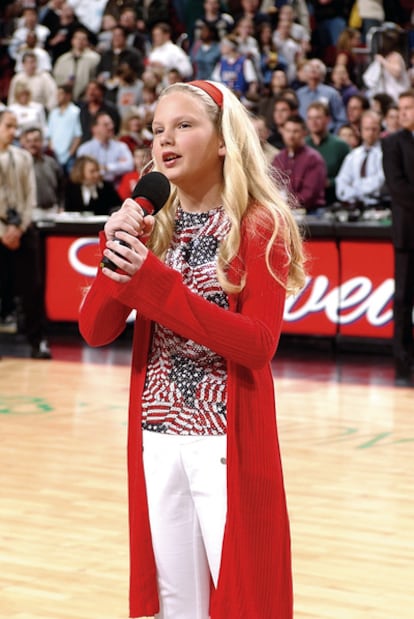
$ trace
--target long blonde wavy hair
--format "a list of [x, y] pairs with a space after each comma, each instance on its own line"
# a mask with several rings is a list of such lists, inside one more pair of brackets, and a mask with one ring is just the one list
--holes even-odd
[[[220, 109], [210, 96], [200, 88], [186, 83], [176, 83], [168, 87], [161, 93], [160, 98], [176, 91], [185, 92], [202, 100], [210, 118], [225, 143], [226, 151], [223, 167], [223, 182], [222, 205], [231, 223], [230, 232], [220, 245], [217, 266], [217, 273], [220, 284], [227, 293], [237, 293], [243, 289], [245, 281], [243, 276], [238, 284], [230, 283], [226, 274], [230, 263], [237, 255], [241, 241], [241, 226], [244, 217], [249, 216], [251, 223], [263, 223], [263, 208], [271, 215], [270, 220], [273, 224], [273, 230], [266, 247], [266, 262], [272, 276], [286, 288], [287, 294], [293, 294], [299, 291], [305, 283], [304, 258], [301, 234], [292, 213], [291, 207], [279, 190], [276, 175], [272, 173], [265, 158], [255, 129], [246, 109], [227, 87], [214, 82], [214, 86], [223, 92], [223, 105]], [[172, 239], [176, 209], [178, 204], [177, 189], [173, 184], [171, 194], [164, 208], [158, 213], [154, 230], [148, 244], [157, 256], [163, 259]], [[270, 265], [270, 253], [276, 241], [284, 243], [288, 267], [287, 284], [281, 281]], [[260, 205], [262, 209], [253, 208], [254, 205]]]

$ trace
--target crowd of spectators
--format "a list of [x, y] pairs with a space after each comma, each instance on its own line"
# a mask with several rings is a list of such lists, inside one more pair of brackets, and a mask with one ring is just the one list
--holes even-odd
[[46, 217], [48, 212], [75, 208], [101, 214], [120, 204], [150, 156], [152, 116], [159, 92], [170, 83], [195, 79], [212, 79], [230, 86], [250, 112], [269, 163], [275, 168], [288, 195], [294, 195], [296, 205], [314, 213], [338, 201], [348, 205], [376, 205], [386, 197], [379, 144], [383, 136], [398, 130], [398, 95], [414, 86], [413, 3], [407, 0], [315, 0], [181, 0], [22, 0], [2, 3], [0, 11], [0, 108], [13, 113], [17, 123], [12, 145], [31, 152], [39, 183], [47, 177], [50, 191], [38, 190], [32, 218]]

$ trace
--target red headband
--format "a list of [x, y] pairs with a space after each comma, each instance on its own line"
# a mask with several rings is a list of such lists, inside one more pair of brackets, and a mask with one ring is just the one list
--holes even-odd
[[187, 83], [189, 84], [198, 88], [199, 88], [208, 94], [213, 100], [220, 109], [223, 105], [223, 94], [220, 89], [210, 82], [203, 80], [196, 80]]

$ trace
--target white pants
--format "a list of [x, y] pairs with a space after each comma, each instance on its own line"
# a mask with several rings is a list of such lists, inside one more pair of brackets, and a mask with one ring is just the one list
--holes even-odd
[[226, 514], [227, 497], [226, 486], [226, 436], [210, 436], [204, 437], [167, 435], [143, 431], [143, 455], [152, 539], [157, 569], [160, 604], [160, 612], [156, 617], [160, 619], [209, 619], [210, 577], [217, 586]]

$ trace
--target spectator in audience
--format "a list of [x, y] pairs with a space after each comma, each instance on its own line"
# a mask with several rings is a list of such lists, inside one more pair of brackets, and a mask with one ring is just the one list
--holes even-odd
[[300, 59], [303, 55], [303, 50], [300, 44], [293, 39], [291, 35], [292, 24], [292, 20], [288, 13], [285, 12], [279, 15], [277, 26], [273, 34], [273, 42], [278, 52], [287, 64], [286, 72], [289, 85], [296, 78], [297, 64]]
[[[0, 114], [0, 173], [2, 190], [0, 194], [0, 278], [12, 276], [13, 293], [17, 294], [21, 300], [25, 321], [25, 333], [31, 348], [31, 357], [35, 359], [51, 359], [51, 352], [44, 337], [45, 321], [43, 293], [40, 265], [40, 254], [38, 233], [32, 222], [32, 212], [36, 205], [36, 182], [32, 157], [26, 150], [12, 145], [16, 136], [17, 122], [15, 115], [8, 110], [2, 110]], [[13, 307], [13, 295], [2, 298], [2, 317], [6, 316]]]
[[16, 56], [15, 69], [15, 73], [23, 70], [23, 57], [25, 53], [29, 51], [35, 54], [37, 61], [37, 70], [40, 72], [46, 71], [50, 72], [52, 68], [51, 58], [47, 51], [43, 47], [38, 44], [38, 39], [36, 33], [33, 31], [28, 31], [26, 38], [26, 44], [20, 47], [20, 50]]
[[301, 88], [307, 85], [306, 68], [307, 63], [307, 59], [303, 56], [298, 59], [296, 66], [296, 76], [294, 80], [290, 83], [289, 88], [295, 92]]
[[216, 27], [206, 21], [199, 26], [199, 35], [197, 39], [193, 44], [190, 51], [190, 55], [194, 68], [194, 78], [198, 80], [209, 80], [216, 65], [221, 56], [218, 33]]
[[335, 180], [343, 162], [350, 150], [347, 144], [340, 138], [330, 133], [328, 128], [330, 123], [329, 112], [325, 104], [321, 102], [313, 102], [308, 108], [306, 122], [309, 133], [305, 140], [306, 144], [318, 151], [323, 158], [325, 162], [327, 170], [327, 178], [325, 192], [325, 200], [327, 205], [333, 204], [336, 198], [335, 189]]
[[117, 70], [121, 64], [128, 64], [137, 76], [141, 77], [144, 65], [142, 55], [137, 49], [127, 46], [127, 37], [125, 29], [118, 25], [113, 29], [112, 34], [111, 49], [102, 53], [100, 61], [97, 68], [98, 81], [104, 85], [106, 89], [105, 98], [116, 104], [116, 94], [118, 83], [116, 76]]
[[165, 80], [169, 70], [166, 71], [163, 67], [155, 66], [147, 66], [145, 69], [142, 77], [144, 84], [150, 88], [153, 88], [158, 96], [163, 89], [164, 89], [165, 85]]
[[52, 213], [59, 213], [63, 208], [63, 192], [64, 178], [62, 169], [57, 160], [44, 152], [44, 138], [40, 129], [36, 127], [28, 127], [22, 131], [20, 138], [20, 144], [24, 148], [32, 155], [33, 160], [36, 185], [36, 205], [32, 213], [32, 221], [36, 221], [44, 219]]
[[147, 147], [147, 148], [151, 147], [153, 139], [153, 135], [146, 126], [145, 117], [145, 112], [139, 110], [139, 108], [133, 107], [125, 116], [122, 121], [121, 128], [119, 136], [119, 140], [128, 146], [132, 154], [138, 148]]
[[134, 165], [133, 158], [129, 148], [126, 144], [114, 138], [114, 124], [110, 115], [105, 112], [99, 112], [93, 122], [92, 129], [92, 139], [84, 143], [78, 148], [77, 155], [79, 157], [85, 155], [95, 158], [99, 163], [102, 179], [114, 183], [116, 189], [122, 175], [127, 172], [133, 169]]
[[240, 0], [240, 9], [234, 12], [234, 18], [236, 23], [242, 18], [247, 18], [251, 19], [256, 29], [262, 21], [270, 21], [269, 15], [261, 10], [260, 5], [260, 0]]
[[[310, 39], [311, 30], [310, 15], [308, 6], [306, 0], [288, 0], [288, 4], [285, 0], [262, 0], [260, 7], [261, 11], [266, 14], [268, 19], [273, 26], [276, 22], [278, 16], [283, 8], [287, 6], [292, 7], [294, 15], [294, 22], [305, 29]], [[301, 37], [298, 36], [298, 32], [295, 28], [293, 36], [299, 41]]]
[[387, 31], [382, 34], [382, 43], [379, 48], [379, 52], [375, 55], [374, 59], [369, 65], [363, 74], [362, 78], [364, 83], [368, 90], [368, 96], [372, 97], [378, 93], [385, 93], [391, 96], [396, 103], [400, 93], [406, 91], [410, 86], [410, 80], [408, 70], [405, 64], [405, 61], [398, 49], [400, 38], [400, 30], [396, 29]]
[[337, 134], [339, 138], [346, 142], [351, 150], [359, 146], [361, 142], [360, 137], [360, 133], [356, 131], [354, 127], [349, 124], [345, 124], [340, 127]]
[[45, 111], [43, 106], [39, 103], [32, 100], [30, 88], [25, 82], [19, 82], [16, 86], [14, 92], [14, 99], [16, 100], [7, 107], [14, 115], [17, 121], [16, 138], [18, 139], [22, 131], [25, 127], [34, 125], [40, 128], [45, 136], [47, 133], [47, 127]]
[[145, 128], [149, 128], [151, 126], [158, 96], [158, 91], [156, 85], [152, 82], [147, 82], [145, 79], [142, 92], [142, 101], [136, 108], [136, 109], [143, 119]]
[[267, 94], [261, 94], [258, 106], [258, 114], [265, 117], [267, 125], [269, 129], [273, 129], [273, 115], [275, 100], [284, 92], [288, 85], [285, 71], [279, 68], [272, 71], [270, 84], [269, 85], [269, 90]]
[[232, 34], [237, 41], [238, 47], [238, 52], [243, 56], [251, 60], [255, 70], [258, 82], [262, 82], [263, 80], [260, 70], [260, 52], [258, 43], [256, 39], [253, 35], [254, 31], [253, 23], [251, 18], [243, 17], [236, 23]]
[[379, 93], [375, 95], [370, 99], [370, 108], [376, 112], [381, 118], [382, 121], [390, 105], [396, 105], [393, 98], [389, 95], [385, 93]]
[[119, 132], [121, 119], [116, 104], [104, 99], [105, 87], [96, 80], [91, 80], [86, 89], [85, 96], [85, 100], [78, 103], [80, 110], [80, 119], [82, 131], [82, 142], [90, 140], [92, 136], [91, 128], [94, 120], [99, 112], [105, 112], [110, 115], [113, 121], [115, 135]]
[[258, 100], [259, 84], [257, 75], [252, 61], [239, 53], [237, 40], [234, 36], [223, 37], [220, 44], [221, 57], [214, 70], [212, 76], [212, 80], [222, 83], [231, 89], [246, 107], [250, 109], [256, 104]]
[[365, 95], [361, 94], [355, 94], [350, 97], [346, 106], [347, 122], [346, 124], [350, 124], [354, 129], [358, 136], [361, 137], [361, 122], [362, 116], [364, 112], [370, 109], [370, 101]]
[[228, 13], [222, 12], [220, 8], [220, 4], [219, 0], [203, 0], [203, 14], [195, 22], [193, 33], [193, 42], [196, 42], [201, 36], [201, 30], [205, 24], [211, 26], [216, 30], [219, 40], [231, 33], [234, 26], [234, 18]]
[[357, 76], [356, 72], [357, 64], [357, 60], [354, 49], [360, 46], [361, 42], [361, 36], [359, 30], [348, 26], [339, 36], [332, 64], [333, 66], [338, 65], [346, 68], [348, 74], [351, 81], [355, 81]]
[[82, 23], [78, 20], [72, 7], [67, 1], [62, 6], [59, 16], [60, 22], [59, 28], [54, 35], [51, 34], [46, 41], [45, 47], [51, 55], [53, 65], [61, 55], [70, 51], [71, 49], [71, 42], [74, 31], [80, 27], [83, 27], [87, 33], [90, 44], [95, 45], [97, 41], [97, 38], [87, 25]]
[[39, 8], [38, 15], [38, 19], [39, 23], [48, 28], [51, 36], [54, 36], [59, 29], [60, 25], [60, 12], [65, 1], [66, 0], [49, 0], [44, 6]]
[[128, 47], [137, 49], [141, 53], [143, 58], [147, 56], [150, 50], [150, 45], [146, 29], [146, 25], [142, 24], [142, 20], [138, 20], [137, 11], [131, 7], [125, 7], [121, 10], [118, 24], [124, 28], [126, 35], [126, 42]]
[[38, 71], [37, 64], [37, 58], [33, 51], [26, 51], [22, 58], [22, 70], [16, 73], [13, 77], [10, 83], [8, 95], [8, 105], [15, 103], [15, 90], [18, 83], [23, 83], [29, 86], [33, 101], [40, 103], [48, 112], [56, 105], [57, 97], [57, 87], [54, 78], [46, 71]]
[[393, 349], [395, 368], [395, 380], [397, 385], [412, 386], [413, 338], [414, 263], [414, 171], [413, 167], [414, 155], [414, 91], [410, 90], [401, 94], [399, 98], [399, 111], [402, 130], [394, 133], [382, 140], [383, 156], [383, 164], [387, 185], [390, 191], [392, 208], [392, 238], [394, 250], [394, 273], [395, 287], [393, 308], [394, 320]]
[[128, 114], [132, 107], [141, 104], [143, 99], [143, 90], [144, 84], [142, 79], [140, 79], [130, 65], [126, 63], [121, 63], [116, 72], [116, 78], [118, 82], [116, 93], [116, 105], [121, 118]]
[[[297, 21], [297, 13], [294, 4], [286, 3], [281, 5], [278, 12], [278, 20], [283, 20], [290, 23], [290, 37], [300, 45], [302, 54], [304, 56], [311, 50], [310, 40], [309, 12], [307, 15], [307, 20], [305, 17], [305, 22], [307, 23], [307, 27]], [[305, 2], [302, 2], [302, 10], [308, 11]]]
[[64, 204], [65, 211], [74, 212], [91, 212], [95, 215], [109, 215], [111, 211], [121, 205], [121, 200], [112, 182], [103, 180], [99, 162], [94, 158], [87, 155], [83, 155], [78, 157], [74, 164], [65, 187], [65, 197]]
[[151, 31], [152, 48], [148, 56], [148, 65], [162, 68], [164, 73], [172, 68], [177, 68], [180, 72], [184, 80], [191, 78], [193, 74], [193, 70], [190, 59], [184, 50], [171, 40], [171, 28], [169, 24], [161, 22], [154, 25]]
[[72, 84], [73, 88], [73, 97], [74, 101], [80, 100], [84, 95], [88, 84], [96, 75], [98, 65], [100, 61], [100, 55], [96, 52], [89, 48], [88, 34], [83, 27], [79, 27], [74, 30], [71, 40], [71, 50], [61, 55], [56, 61], [53, 70], [54, 77], [58, 85], [68, 84]]
[[274, 147], [281, 149], [285, 147], [282, 131], [283, 133], [283, 127], [288, 117], [295, 113], [297, 113], [298, 107], [296, 103], [284, 94], [282, 94], [275, 98], [272, 119], [273, 119], [271, 131], [267, 141]]
[[118, 22], [116, 21], [115, 17], [109, 14], [104, 14], [102, 18], [102, 23], [101, 28], [97, 35], [97, 44], [95, 50], [100, 54], [111, 49], [112, 39], [112, 35], [113, 29], [117, 26]]
[[166, 86], [166, 87], [173, 84], [180, 83], [184, 81], [182, 76], [179, 71], [175, 68], [171, 68], [173, 69], [168, 70], [164, 77], [164, 82]]
[[35, 33], [38, 41], [39, 45], [44, 46], [47, 38], [50, 34], [49, 29], [45, 26], [38, 23], [37, 11], [35, 7], [31, 6], [23, 7], [22, 18], [22, 24], [14, 31], [8, 47], [8, 51], [11, 58], [16, 61], [18, 57], [19, 52], [25, 49], [27, 38], [27, 34], [31, 32]]
[[159, 21], [163, 21], [167, 22], [171, 14], [171, 2], [167, 0], [148, 0], [137, 2], [137, 0], [108, 0], [104, 10], [104, 14], [112, 14], [119, 22], [122, 12], [127, 8], [132, 8], [137, 11], [137, 28], [142, 31], [147, 27], [151, 29], [154, 24]]
[[271, 145], [268, 141], [270, 131], [267, 126], [264, 117], [257, 115], [252, 114], [252, 122], [255, 129], [259, 138], [263, 153], [269, 165], [271, 165], [275, 157], [279, 153], [279, 149]]
[[401, 125], [399, 119], [399, 107], [395, 104], [391, 104], [388, 108], [383, 119], [383, 130], [380, 137], [382, 138], [395, 132], [401, 130]]
[[380, 204], [386, 196], [385, 177], [383, 171], [381, 141], [380, 143], [381, 121], [379, 115], [373, 111], [369, 110], [363, 113], [361, 121], [361, 128], [362, 144], [347, 155], [336, 178], [336, 195], [338, 200], [352, 207], [368, 207]]
[[258, 28], [257, 37], [260, 56], [260, 65], [261, 85], [260, 94], [262, 99], [271, 97], [281, 90], [278, 83], [273, 89], [273, 80], [275, 73], [279, 73], [283, 75], [283, 88], [288, 86], [286, 75], [287, 62], [279, 52], [273, 41], [273, 30], [271, 24], [267, 22], [262, 22]]
[[305, 122], [301, 116], [297, 114], [288, 117], [283, 127], [284, 148], [273, 160], [273, 167], [282, 174], [282, 179], [286, 179], [286, 191], [295, 197], [300, 207], [304, 208], [309, 212], [313, 212], [320, 208], [325, 206], [325, 190], [327, 179], [326, 165], [322, 156], [314, 149], [305, 144], [306, 128]]
[[151, 160], [151, 149], [146, 146], [140, 146], [135, 148], [133, 153], [135, 169], [123, 175], [117, 190], [122, 201], [126, 200], [127, 198], [131, 196], [136, 185], [141, 176], [142, 172], [145, 167]]
[[326, 67], [322, 61], [317, 58], [313, 58], [308, 61], [304, 68], [304, 74], [307, 84], [297, 90], [297, 94], [299, 101], [299, 113], [305, 119], [309, 104], [315, 101], [322, 101], [328, 105], [331, 119], [330, 130], [334, 132], [343, 124], [347, 122], [345, 108], [340, 95], [333, 87], [323, 83], [326, 75]]
[[72, 84], [66, 84], [58, 87], [58, 101], [57, 105], [50, 113], [48, 120], [48, 128], [49, 146], [51, 150], [55, 155], [65, 174], [67, 175], [74, 163], [76, 152], [81, 141], [82, 131], [80, 121], [80, 110], [72, 101]]
[[345, 65], [338, 64], [333, 67], [331, 74], [331, 79], [332, 85], [337, 91], [340, 95], [342, 99], [344, 106], [346, 107], [349, 100], [354, 94], [359, 94], [359, 90], [355, 84], [351, 80], [349, 76], [348, 71]]

